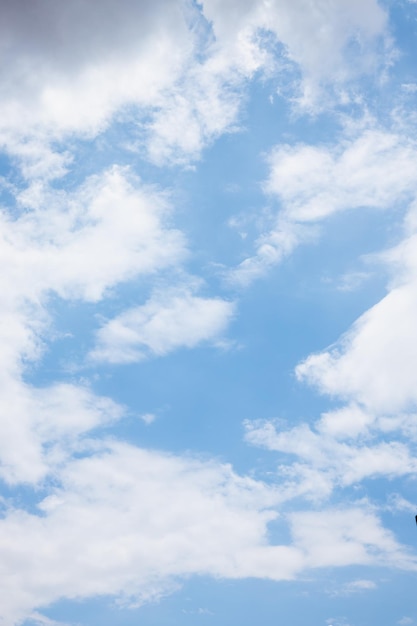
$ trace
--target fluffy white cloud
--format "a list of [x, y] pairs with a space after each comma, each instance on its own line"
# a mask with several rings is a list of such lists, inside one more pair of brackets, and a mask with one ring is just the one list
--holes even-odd
[[394, 289], [382, 300], [362, 316], [342, 340], [339, 346], [330, 351], [308, 357], [306, 361], [298, 366], [297, 373], [300, 379], [305, 379], [318, 386], [321, 391], [344, 398], [357, 400], [370, 410], [381, 414], [407, 410], [416, 406], [417, 400], [414, 372], [417, 365], [417, 334], [415, 324], [417, 312], [417, 284], [411, 283]]
[[320, 84], [333, 82], [339, 85], [365, 71], [370, 71], [379, 64], [376, 52], [376, 44], [381, 37], [388, 43], [386, 28], [387, 16], [381, 6], [374, 0], [368, 0], [364, 2], [344, 0], [332, 0], [328, 2], [310, 2], [304, 0], [277, 2], [250, 0], [242, 2], [238, 0], [203, 0], [204, 14], [212, 21], [214, 31], [220, 42], [236, 40], [243, 44], [248, 40], [250, 34], [259, 29], [272, 32], [283, 46], [287, 58], [299, 66], [303, 75], [301, 103], [307, 106], [320, 106], [317, 99], [320, 92]]
[[[366, 437], [358, 441], [341, 441], [338, 433], [339, 440], [324, 431], [314, 430], [305, 424], [286, 430], [278, 430], [272, 422], [255, 423], [247, 422], [246, 440], [255, 445], [264, 447], [281, 453], [282, 463], [279, 468], [280, 473], [286, 484], [286, 492], [289, 498], [303, 495], [314, 500], [326, 500], [335, 489], [359, 484], [365, 479], [381, 477], [391, 478], [401, 476], [417, 474], [417, 462], [413, 450], [408, 443], [394, 440], [387, 442], [374, 441], [371, 433]], [[283, 455], [293, 455], [298, 460], [284, 462]], [[373, 434], [379, 432], [376, 427]]]
[[272, 266], [280, 262], [300, 244], [317, 236], [315, 226], [337, 212], [358, 209], [403, 210], [405, 205], [413, 200], [417, 191], [417, 149], [415, 143], [405, 136], [371, 127], [352, 135], [350, 131], [336, 144], [318, 146], [299, 144], [294, 146], [282, 145], [275, 147], [268, 157], [269, 175], [264, 185], [265, 192], [276, 206], [269, 227], [255, 242], [256, 254], [246, 259], [229, 274], [233, 281], [245, 284], [264, 273]]
[[406, 235], [403, 241], [395, 248], [381, 255], [394, 277], [387, 295], [358, 319], [351, 328], [331, 349], [310, 356], [298, 366], [296, 371], [299, 378], [317, 386], [321, 392], [361, 404], [365, 411], [378, 417], [378, 425], [381, 430], [389, 429], [390, 422], [407, 433], [408, 437], [415, 437], [406, 413], [413, 413], [417, 405], [417, 396], [413, 372], [417, 366], [417, 335], [415, 325], [417, 310], [417, 256], [415, 250], [416, 208], [413, 202], [405, 218]]
[[108, 290], [121, 282], [143, 275], [151, 275], [168, 267], [177, 266], [185, 256], [185, 243], [182, 234], [169, 226], [171, 208], [166, 195], [142, 185], [125, 169], [114, 167], [100, 176], [94, 176], [73, 192], [60, 191], [43, 184], [34, 184], [17, 195], [17, 209], [12, 216], [3, 209], [0, 214], [0, 258], [3, 270], [0, 279], [0, 337], [2, 342], [0, 384], [2, 403], [0, 414], [0, 474], [7, 481], [36, 483], [65, 458], [82, 434], [121, 416], [122, 410], [109, 400], [97, 397], [85, 387], [72, 384], [52, 384], [38, 390], [25, 382], [27, 364], [41, 358], [52, 323], [47, 313], [48, 296], [53, 293], [64, 299], [97, 301], [108, 295]]
[[23, 382], [16, 377], [8, 377], [3, 374], [0, 379], [0, 390], [2, 401], [0, 412], [0, 477], [10, 484], [39, 484], [47, 475], [51, 475], [80, 445], [81, 438], [98, 427], [107, 425], [122, 417], [124, 409], [108, 398], [96, 396], [87, 386], [64, 383], [49, 385], [43, 388], [35, 388]]
[[[207, 0], [199, 6], [180, 0], [158, 0], [152, 3], [130, 0], [78, 1], [62, 8], [50, 0], [36, 0], [29, 5], [23, 0], [11, 4], [3, 1], [0, 34], [0, 51], [5, 62], [0, 73], [0, 139], [10, 152], [23, 160], [27, 174], [61, 175], [64, 162], [48, 148], [49, 140], [62, 138], [73, 133], [91, 137], [103, 131], [118, 110], [145, 125], [145, 136], [139, 132], [139, 150], [147, 143], [149, 157], [159, 163], [167, 160], [182, 161], [197, 156], [206, 143], [236, 124], [242, 94], [237, 92], [256, 71], [274, 72], [289, 59], [300, 68], [304, 78], [302, 91], [305, 102], [317, 104], [317, 88], [322, 83], [342, 83], [353, 74], [348, 68], [354, 67], [356, 72], [375, 70], [375, 43], [386, 34], [386, 16], [375, 0], [363, 2], [271, 2], [252, 0], [246, 2]], [[274, 57], [268, 42], [271, 33], [285, 52]], [[353, 41], [359, 51], [353, 64], [351, 58]]]
[[283, 546], [267, 546], [265, 524], [275, 516], [268, 508], [274, 501], [274, 494], [261, 483], [238, 476], [227, 466], [144, 451], [125, 444], [110, 443], [108, 449], [70, 463], [61, 473], [62, 486], [40, 504], [41, 514], [36, 515], [17, 510], [7, 511], [0, 522], [0, 578], [4, 595], [0, 613], [4, 625], [9, 626], [29, 615], [34, 608], [41, 608], [60, 598], [85, 598], [94, 595], [116, 595], [127, 602], [140, 603], [167, 591], [178, 578], [198, 573], [237, 578], [250, 575], [281, 579], [291, 578], [300, 566], [301, 557], [296, 549]]
[[3, 244], [1, 253], [4, 263], [13, 267], [3, 281], [9, 280], [6, 291], [13, 287], [27, 297], [36, 296], [42, 291], [54, 291], [64, 298], [80, 298], [94, 301], [102, 298], [106, 290], [118, 283], [174, 265], [184, 258], [185, 246], [184, 238], [179, 231], [166, 226], [171, 210], [166, 195], [143, 185], [125, 169], [115, 166], [103, 174], [91, 177], [74, 193], [52, 191], [49, 187], [32, 185], [18, 197], [21, 207], [27, 210], [14, 220], [3, 213], [0, 227]]
[[195, 295], [187, 287], [154, 294], [144, 305], [127, 310], [105, 324], [97, 333], [97, 344], [91, 355], [93, 359], [106, 361], [112, 363], [127, 363], [141, 360], [150, 356], [160, 356], [182, 347], [192, 348], [204, 342], [217, 342], [234, 314], [234, 304], [219, 298], [205, 298]]
[[415, 559], [409, 557], [404, 549], [398, 545], [391, 532], [385, 529], [373, 512], [365, 507], [357, 508], [328, 509], [321, 511], [306, 511], [294, 513], [290, 517], [292, 524], [292, 531], [295, 546], [304, 551], [307, 564], [312, 563], [316, 567], [342, 566], [354, 564], [368, 565], [372, 563], [386, 564], [395, 564], [406, 569], [416, 569], [417, 563]]
[[[402, 201], [416, 191], [416, 145], [405, 137], [372, 129], [364, 132], [356, 138], [347, 138], [335, 146], [310, 146], [306, 145], [286, 146], [278, 146], [269, 156], [270, 174], [265, 186], [266, 191], [279, 199], [285, 213], [291, 220], [305, 222], [320, 220], [337, 211], [365, 207], [386, 209], [398, 207]], [[396, 162], [396, 168], [392, 167], [392, 162]]]
[[4, 594], [0, 615], [3, 626], [10, 626], [61, 598], [79, 599], [97, 595], [118, 596], [121, 602], [140, 604], [172, 589], [182, 579], [192, 574], [237, 578], [248, 576], [287, 580], [306, 569], [357, 564], [386, 564], [406, 568], [415, 568], [415, 564], [382, 526], [373, 513], [364, 507], [293, 513], [289, 518], [293, 541], [288, 545], [272, 545], [268, 543], [267, 524], [277, 516], [270, 508], [280, 499], [279, 491], [249, 478], [236, 475], [229, 466], [142, 450], [126, 444], [110, 442], [89, 456], [71, 461], [58, 474], [61, 486], [39, 504], [40, 515], [14, 509], [6, 510], [0, 522], [0, 580]]

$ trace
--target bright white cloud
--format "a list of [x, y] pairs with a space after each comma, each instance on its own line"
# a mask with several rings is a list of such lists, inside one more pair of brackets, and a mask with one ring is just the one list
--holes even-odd
[[4, 594], [0, 615], [5, 625], [12, 624], [60, 598], [84, 598], [96, 595], [118, 596], [122, 602], [137, 604], [152, 599], [174, 587], [178, 581], [192, 574], [208, 574], [218, 577], [239, 578], [248, 576], [284, 580], [292, 578], [299, 572], [310, 568], [359, 564], [388, 564], [405, 568], [415, 568], [415, 564], [382, 526], [373, 513], [365, 508], [330, 509], [319, 512], [304, 511], [291, 514], [289, 519], [293, 540], [289, 545], [268, 545], [267, 524], [277, 515], [268, 508], [279, 500], [279, 491], [251, 479], [236, 475], [229, 466], [144, 451], [129, 445], [113, 442], [90, 456], [71, 461], [60, 472], [61, 486], [40, 503], [41, 516], [18, 510], [7, 511], [0, 523], [0, 580]]
[[82, 434], [121, 416], [122, 410], [109, 400], [97, 397], [85, 387], [72, 384], [49, 385], [38, 390], [24, 382], [27, 364], [40, 359], [52, 322], [45, 311], [49, 294], [54, 293], [64, 299], [96, 301], [105, 297], [110, 289], [119, 283], [143, 275], [151, 275], [168, 267], [176, 267], [185, 256], [185, 244], [183, 235], [169, 226], [171, 208], [166, 196], [155, 189], [145, 187], [126, 170], [115, 167], [100, 176], [94, 176], [73, 192], [56, 191], [42, 184], [34, 184], [18, 195], [17, 215], [12, 217], [4, 210], [0, 213], [0, 257], [3, 270], [0, 279], [0, 336], [2, 340], [0, 386], [2, 397], [0, 428], [0, 474], [9, 482], [38, 482], [57, 464], [62, 462]]
[[300, 553], [291, 547], [266, 545], [266, 523], [275, 516], [268, 508], [274, 501], [274, 493], [263, 484], [234, 474], [229, 466], [147, 452], [125, 444], [110, 443], [108, 449], [70, 463], [61, 474], [62, 486], [40, 504], [41, 516], [17, 510], [9, 510], [0, 522], [0, 578], [4, 596], [0, 612], [3, 623], [9, 625], [29, 615], [34, 608], [41, 608], [60, 598], [85, 598], [94, 595], [115, 595], [133, 603], [147, 600], [167, 591], [177, 578], [197, 573], [236, 578], [250, 575], [281, 579], [291, 578], [303, 562]]
[[407, 410], [416, 405], [417, 397], [414, 374], [417, 363], [417, 334], [415, 324], [417, 312], [417, 289], [414, 283], [393, 289], [388, 295], [360, 318], [349, 332], [342, 340], [340, 346], [330, 351], [308, 357], [306, 361], [298, 366], [297, 373], [300, 379], [305, 379], [318, 386], [321, 391], [344, 398], [358, 401], [373, 411], [380, 413], [390, 413]]
[[326, 2], [308, 2], [304, 0], [277, 2], [250, 0], [243, 2], [236, 0], [203, 0], [204, 14], [212, 21], [214, 31], [220, 42], [234, 40], [241, 42], [247, 41], [248, 35], [259, 29], [272, 32], [283, 46], [287, 58], [299, 66], [303, 75], [300, 103], [306, 106], [320, 107], [318, 100], [321, 85], [332, 82], [340, 85], [364, 71], [371, 71], [379, 64], [375, 46], [380, 38], [388, 42], [386, 28], [386, 13], [375, 0], [357, 1], [342, 0]]
[[38, 295], [39, 291], [54, 291], [64, 298], [80, 298], [93, 301], [102, 298], [107, 289], [142, 274], [150, 274], [165, 267], [174, 266], [184, 258], [185, 244], [182, 234], [177, 230], [167, 227], [171, 210], [166, 195], [142, 185], [128, 170], [115, 166], [101, 175], [91, 177], [75, 193], [55, 192], [34, 184], [18, 196], [22, 208], [30, 209], [13, 221], [3, 213], [2, 227], [3, 249], [2, 256], [9, 265], [13, 264], [10, 283], [14, 289], [19, 289], [27, 298], [32, 293]]
[[234, 303], [217, 298], [205, 298], [195, 295], [188, 289], [181, 288], [155, 294], [144, 305], [127, 310], [105, 324], [97, 333], [97, 344], [91, 355], [93, 359], [116, 363], [127, 363], [141, 360], [150, 356], [161, 356], [181, 347], [191, 348], [203, 343], [220, 341], [221, 336], [234, 314]]
[[[247, 422], [246, 440], [255, 445], [279, 452], [283, 455], [294, 455], [298, 461], [283, 463], [279, 468], [287, 487], [286, 492], [289, 498], [303, 495], [315, 500], [325, 500], [331, 495], [334, 489], [359, 484], [366, 479], [380, 477], [392, 477], [417, 474], [417, 462], [412, 450], [407, 443], [393, 440], [388, 442], [374, 442], [370, 435], [363, 440], [346, 442], [340, 440], [341, 432], [335, 433], [339, 440], [324, 431], [316, 432], [305, 424], [286, 430], [278, 431], [272, 422], [256, 423]], [[347, 436], [349, 439], [350, 433], [348, 428]]]
[[396, 427], [402, 427], [409, 437], [414, 437], [405, 413], [414, 411], [417, 404], [417, 396], [413, 372], [417, 366], [417, 337], [415, 323], [417, 312], [417, 266], [415, 248], [416, 209], [413, 202], [406, 216], [406, 237], [397, 247], [381, 255], [395, 278], [387, 295], [359, 318], [334, 347], [321, 353], [312, 355], [297, 367], [297, 377], [318, 387], [321, 392], [359, 403], [369, 412], [380, 417], [379, 426], [382, 430], [388, 427], [389, 420], [383, 419], [383, 415], [395, 417]]
[[372, 563], [389, 564], [395, 564], [406, 569], [416, 569], [417, 562], [408, 556], [407, 552], [397, 543], [390, 531], [386, 530], [376, 516], [365, 508], [344, 508], [319, 511], [304, 511], [291, 514], [292, 532], [294, 539], [294, 544], [305, 553], [306, 563], [312, 563], [314, 567], [345, 566], [355, 564], [368, 565]]
[[413, 200], [417, 191], [417, 150], [414, 142], [401, 135], [369, 127], [352, 137], [350, 133], [334, 145], [282, 145], [274, 148], [268, 158], [270, 171], [264, 186], [265, 192], [276, 206], [269, 228], [255, 242], [256, 254], [246, 259], [230, 274], [230, 278], [237, 283], [246, 284], [280, 262], [300, 244], [317, 237], [315, 226], [337, 212], [358, 209], [404, 210], [404, 205]]
[[[417, 167], [415, 158], [416, 146], [406, 138], [393, 134], [376, 130], [368, 130], [353, 140], [348, 138], [335, 147], [299, 146], [278, 146], [270, 156], [270, 175], [265, 186], [266, 191], [279, 199], [285, 213], [291, 220], [306, 222], [320, 220], [337, 211], [358, 208], [397, 208], [401, 202], [416, 191], [416, 180]], [[392, 162], [396, 162], [396, 168], [392, 167]]]
[[34, 388], [23, 382], [3, 375], [0, 379], [0, 389], [2, 400], [0, 415], [0, 477], [10, 484], [38, 484], [48, 475], [52, 473], [79, 447], [81, 438], [97, 427], [105, 426], [119, 419], [124, 413], [124, 409], [108, 398], [96, 396], [91, 390], [84, 386], [66, 383], [49, 385], [43, 388]]
[[[21, 158], [27, 175], [60, 175], [66, 165], [48, 147], [49, 139], [59, 139], [73, 133], [91, 137], [102, 131], [119, 110], [142, 123], [146, 116], [145, 136], [139, 132], [139, 150], [146, 142], [150, 158], [159, 163], [195, 158], [206, 144], [236, 123], [242, 97], [242, 85], [258, 70], [276, 74], [278, 66], [291, 60], [304, 74], [303, 99], [307, 104], [316, 106], [319, 84], [336, 82], [341, 85], [352, 77], [351, 67], [358, 73], [375, 69], [375, 45], [386, 33], [386, 15], [375, 0], [363, 2], [292, 2], [276, 3], [254, 0], [246, 2], [207, 0], [198, 7], [181, 0], [158, 0], [152, 3], [114, 0], [79, 2], [63, 7], [48, 0], [35, 0], [28, 8], [23, 0], [2, 7], [1, 43], [0, 50], [5, 61], [0, 74], [0, 139], [11, 153]], [[279, 59], [271, 53], [268, 39], [272, 33], [285, 52]], [[352, 47], [359, 51], [352, 64]]]

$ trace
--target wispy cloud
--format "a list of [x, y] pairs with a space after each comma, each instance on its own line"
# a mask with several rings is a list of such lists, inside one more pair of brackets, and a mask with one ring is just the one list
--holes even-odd
[[124, 312], [101, 327], [97, 333], [96, 346], [90, 355], [91, 359], [113, 363], [126, 363], [138, 361], [153, 356], [162, 356], [182, 347], [191, 348], [203, 343], [220, 343], [222, 334], [234, 315], [235, 307], [233, 303], [219, 298], [206, 298], [196, 295], [187, 287], [166, 290], [154, 294], [144, 305], [136, 307]]

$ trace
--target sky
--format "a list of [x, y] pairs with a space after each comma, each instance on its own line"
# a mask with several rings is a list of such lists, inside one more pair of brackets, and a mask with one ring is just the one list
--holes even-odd
[[380, 626], [416, 626], [417, 514], [417, 2], [411, 0], [39, 0], [1, 0], [0, 35], [0, 626]]

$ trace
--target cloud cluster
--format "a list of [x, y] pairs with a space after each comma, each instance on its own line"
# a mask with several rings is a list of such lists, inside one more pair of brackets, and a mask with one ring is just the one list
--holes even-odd
[[[377, 41], [386, 38], [386, 16], [375, 0], [359, 4], [346, 1], [323, 3], [292, 2], [276, 3], [254, 0], [246, 2], [205, 0], [200, 6], [180, 0], [158, 0], [152, 3], [114, 0], [85, 2], [81, 0], [63, 8], [50, 0], [19, 1], [12, 4], [3, 1], [0, 35], [3, 64], [0, 74], [0, 140], [9, 152], [23, 160], [35, 158], [38, 168], [51, 140], [61, 140], [74, 134], [90, 138], [103, 131], [118, 112], [138, 123], [145, 133], [139, 133], [139, 150], [146, 143], [149, 157], [155, 162], [180, 161], [196, 157], [205, 145], [237, 123], [244, 84], [258, 71], [277, 73], [277, 67], [290, 63], [301, 71], [303, 99], [314, 107], [321, 83], [337, 83], [341, 86], [352, 77], [350, 68], [355, 67], [355, 74], [375, 69]], [[351, 57], [355, 45], [358, 51], [353, 64]], [[271, 47], [271, 36], [276, 45]]]
[[[274, 580], [289, 580], [302, 571], [325, 566], [385, 564], [408, 568], [416, 567], [387, 530], [383, 529], [373, 512], [362, 507], [292, 513], [289, 520], [293, 541], [291, 545], [272, 545], [268, 542], [267, 525], [277, 515], [269, 509], [282, 498], [280, 492], [252, 479], [238, 476], [227, 465], [171, 456], [120, 443], [102, 441], [100, 448], [94, 443], [95, 452], [66, 464], [58, 474], [61, 486], [39, 503], [40, 514], [11, 509], [4, 512], [0, 525], [0, 579], [4, 593], [1, 614], [5, 626], [16, 623], [31, 613], [35, 607], [39, 609], [63, 597], [80, 599], [92, 596], [118, 595], [123, 603], [138, 605], [174, 588], [177, 581], [194, 574], [233, 578], [257, 576]], [[17, 572], [10, 578], [9, 571]]]
[[[287, 93], [301, 105], [319, 110], [318, 95], [332, 83], [335, 93], [360, 74], [379, 66], [378, 47], [387, 41], [386, 14], [376, 1], [335, 1], [204, 0], [201, 4], [176, 0], [78, 0], [64, 4], [48, 0], [1, 2], [0, 45], [0, 143], [14, 174], [8, 182], [0, 180], [6, 198], [0, 212], [0, 395], [0, 477], [11, 486], [25, 484], [49, 493], [29, 511], [5, 501], [0, 525], [0, 624], [14, 626], [30, 616], [34, 624], [54, 624], [35, 611], [60, 599], [111, 595], [133, 604], [153, 599], [174, 588], [178, 580], [196, 574], [235, 578], [253, 576], [285, 581], [312, 567], [382, 564], [415, 569], [415, 565], [366, 504], [288, 515], [292, 539], [285, 545], [271, 542], [267, 525], [277, 517], [276, 509], [300, 495], [328, 497], [335, 484], [351, 484], [382, 473], [399, 476], [410, 470], [408, 449], [402, 442], [352, 445], [345, 442], [374, 428], [411, 428], [407, 414], [397, 422], [373, 412], [381, 404], [406, 410], [415, 398], [410, 375], [401, 379], [400, 399], [374, 388], [372, 379], [354, 375], [361, 358], [378, 367], [400, 339], [402, 356], [386, 365], [385, 377], [415, 354], [406, 339], [415, 309], [411, 282], [395, 287], [383, 302], [359, 321], [339, 351], [311, 356], [297, 372], [323, 390], [353, 402], [344, 413], [323, 415], [316, 431], [305, 427], [279, 434], [268, 424], [248, 426], [248, 441], [299, 457], [299, 464], [286, 466], [287, 475], [279, 488], [236, 474], [228, 465], [150, 451], [104, 437], [102, 428], [123, 417], [125, 409], [109, 398], [97, 396], [87, 383], [52, 382], [40, 388], [28, 383], [27, 365], [40, 359], [52, 327], [48, 304], [51, 298], [81, 303], [97, 303], [114, 294], [120, 284], [156, 276], [163, 285], [165, 271], [178, 276], [189, 250], [183, 233], [173, 226], [171, 199], [159, 188], [144, 184], [127, 168], [112, 164], [103, 171], [93, 161], [88, 179], [77, 168], [78, 140], [95, 140], [113, 123], [130, 123], [130, 148], [156, 165], [190, 163], [216, 137], [236, 128], [247, 83], [257, 75], [291, 78]], [[256, 254], [236, 271], [253, 278], [291, 252], [309, 233], [309, 226], [335, 212], [365, 205], [385, 209], [408, 199], [415, 191], [415, 147], [395, 134], [371, 130], [334, 146], [279, 146], [270, 155], [270, 175], [264, 189], [283, 206], [272, 227], [259, 240]], [[119, 313], [99, 328], [89, 362], [128, 363], [207, 343], [219, 345], [236, 309], [233, 301], [201, 295], [199, 289], [176, 280], [176, 288], [153, 290], [148, 299]], [[413, 276], [414, 258], [408, 242], [392, 254]], [[378, 323], [388, 336], [384, 346], [375, 344], [370, 326]], [[406, 315], [404, 333], [388, 334], [397, 314]], [[339, 462], [330, 459], [330, 447], [339, 452]], [[388, 164], [393, 158], [399, 167], [394, 171]], [[141, 418], [151, 424], [153, 413]]]

